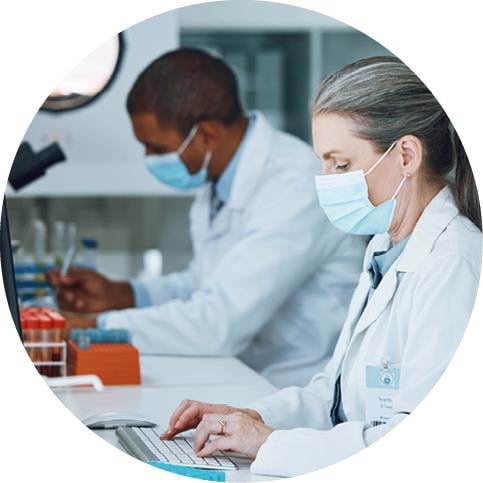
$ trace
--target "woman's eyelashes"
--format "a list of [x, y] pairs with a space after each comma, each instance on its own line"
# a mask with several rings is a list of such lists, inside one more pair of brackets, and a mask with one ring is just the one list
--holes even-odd
[[349, 162], [336, 162], [335, 165], [335, 170], [338, 172], [342, 172], [347, 170], [350, 164]]

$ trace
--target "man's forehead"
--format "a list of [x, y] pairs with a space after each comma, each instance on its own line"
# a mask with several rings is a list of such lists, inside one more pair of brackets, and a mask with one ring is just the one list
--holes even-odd
[[154, 138], [161, 139], [167, 142], [171, 141], [179, 141], [180, 137], [181, 137], [177, 130], [171, 127], [165, 126], [159, 123], [155, 115], [151, 113], [147, 113], [143, 114], [136, 114], [131, 117], [133, 128], [138, 138], [147, 139], [152, 139]]

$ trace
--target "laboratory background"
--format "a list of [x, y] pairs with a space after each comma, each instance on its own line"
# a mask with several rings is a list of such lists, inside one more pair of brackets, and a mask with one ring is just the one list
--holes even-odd
[[376, 55], [392, 55], [385, 48], [364, 34], [331, 18], [300, 8], [272, 3], [235, 1], [210, 3], [183, 8], [151, 18], [126, 30], [91, 53], [60, 82], [34, 118], [25, 135], [25, 140], [37, 151], [57, 141], [67, 155], [67, 161], [56, 166], [43, 177], [18, 192], [7, 187], [8, 209], [17, 262], [29, 262], [39, 257], [51, 261], [65, 252], [66, 247], [75, 239], [78, 246], [75, 261], [89, 265], [114, 278], [150, 277], [183, 269], [191, 258], [188, 212], [193, 199], [191, 194], [178, 193], [157, 183], [143, 167], [143, 148], [133, 136], [126, 108], [126, 96], [136, 76], [150, 61], [166, 52], [181, 46], [199, 47], [222, 58], [232, 67], [237, 75], [243, 107], [247, 110], [260, 110], [274, 127], [284, 130], [310, 143], [311, 139], [308, 105], [314, 90], [324, 76], [355, 60]]
[[12, 164], [0, 221], [0, 249], [3, 280], [14, 324], [35, 370], [77, 419], [103, 439], [144, 462], [178, 474], [216, 481], [258, 481], [304, 474], [336, 463], [371, 445], [408, 416], [439, 379], [456, 350], [470, 317], [478, 287], [482, 253], [481, 210], [470, 162], [457, 131], [441, 105], [415, 72], [372, 38], [332, 18], [292, 6], [260, 1], [230, 0], [185, 7], [147, 19], [114, 36], [80, 61], [51, 91], [30, 123]]

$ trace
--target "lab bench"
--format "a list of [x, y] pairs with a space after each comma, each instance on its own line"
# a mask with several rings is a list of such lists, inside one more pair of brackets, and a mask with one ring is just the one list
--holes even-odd
[[[258, 398], [274, 393], [277, 389], [258, 374], [236, 358], [228, 357], [144, 356], [141, 359], [142, 384], [138, 386], [107, 386], [101, 393], [89, 388], [59, 388], [53, 390], [60, 401], [80, 420], [97, 413], [112, 411], [127, 411], [137, 413], [157, 422], [160, 427], [166, 427], [172, 413], [183, 399], [194, 399], [208, 402], [221, 403], [244, 407]], [[251, 474], [249, 468], [251, 459], [233, 458], [239, 467], [239, 471], [226, 471], [227, 481], [266, 481], [275, 479]], [[96, 430], [99, 436], [116, 447], [124, 451], [116, 437], [114, 430]]]

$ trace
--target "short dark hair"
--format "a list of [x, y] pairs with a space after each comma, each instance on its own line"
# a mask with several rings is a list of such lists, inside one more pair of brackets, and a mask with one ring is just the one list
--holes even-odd
[[127, 100], [127, 109], [130, 115], [137, 114], [154, 113], [161, 125], [175, 128], [182, 134], [186, 135], [195, 123], [205, 120], [215, 120], [227, 125], [242, 117], [242, 109], [239, 97], [237, 80], [233, 71], [224, 61], [198, 49], [192, 48], [181, 48], [165, 54], [152, 62], [139, 76], [129, 92]]

